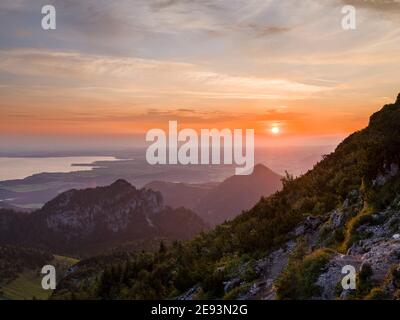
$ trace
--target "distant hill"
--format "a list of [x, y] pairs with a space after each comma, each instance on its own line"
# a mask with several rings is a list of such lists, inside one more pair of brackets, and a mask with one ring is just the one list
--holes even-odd
[[183, 206], [192, 209], [202, 218], [207, 222], [213, 225], [219, 224], [227, 220], [233, 219], [243, 211], [249, 209], [257, 203], [262, 196], [266, 197], [274, 193], [282, 188], [281, 176], [271, 170], [262, 164], [258, 164], [251, 175], [243, 176], [231, 176], [220, 183], [208, 184], [189, 184], [165, 182], [153, 182], [146, 185], [146, 187], [160, 192], [163, 196], [167, 204], [173, 207], [178, 207]]
[[249, 209], [257, 203], [261, 197], [267, 197], [274, 193], [282, 188], [282, 177], [262, 164], [258, 164], [254, 168], [252, 175], [245, 175], [241, 176], [237, 175], [228, 178], [218, 185], [210, 190], [207, 194], [200, 199], [198, 204], [193, 209], [205, 220], [213, 224], [218, 224], [234, 218], [243, 211]]
[[201, 198], [205, 196], [212, 189], [219, 184], [218, 182], [212, 183], [198, 184], [178, 183], [159, 181], [155, 181], [149, 183], [145, 185], [145, 188], [151, 189], [159, 192], [162, 194], [165, 204], [173, 208], [182, 207], [193, 209], [197, 206]]
[[45, 248], [57, 253], [80, 254], [90, 254], [129, 244], [135, 248], [135, 243], [140, 244], [137, 249], [149, 248], [161, 239], [173, 240], [178, 239], [189, 239], [208, 227], [196, 214], [185, 208], [173, 209], [164, 206], [162, 197], [160, 193], [145, 189], [137, 189], [124, 180], [119, 180], [109, 186], [80, 190], [71, 190], [63, 193], [45, 204], [43, 208], [28, 215], [10, 210], [0, 210], [0, 244], [26, 245]]
[[35, 210], [28, 208], [24, 208], [18, 207], [8, 203], [9, 202], [4, 201], [0, 201], [0, 209], [16, 210], [14, 211], [16, 211], [29, 213]]

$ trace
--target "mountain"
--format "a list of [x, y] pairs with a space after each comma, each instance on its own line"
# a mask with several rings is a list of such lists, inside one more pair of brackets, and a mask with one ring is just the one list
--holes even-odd
[[159, 239], [176, 240], [188, 239], [193, 237], [201, 231], [207, 229], [207, 225], [191, 211], [183, 208], [173, 209], [164, 206], [161, 194], [147, 189], [137, 189], [124, 180], [119, 180], [109, 186], [80, 190], [71, 190], [63, 193], [47, 203], [42, 208], [28, 215], [8, 210], [0, 210], [0, 243], [41, 247], [45, 248], [53, 252], [73, 254], [91, 254], [123, 245], [141, 249], [148, 248], [159, 243]]
[[[0, 181], [0, 201], [5, 200], [10, 204], [17, 207], [38, 209], [46, 203], [61, 193], [73, 189], [78, 189], [93, 188], [99, 186], [106, 186], [121, 178], [136, 186], [141, 188], [146, 184], [152, 181], [162, 180], [163, 181], [177, 181], [187, 183], [197, 183], [227, 176], [228, 172], [232, 172], [234, 165], [220, 165], [200, 166], [196, 165], [180, 166], [155, 166], [147, 163], [145, 155], [146, 148], [134, 149], [130, 148], [126, 151], [119, 151], [115, 150], [111, 155], [109, 151], [103, 151], [99, 150], [97, 156], [111, 156], [116, 157], [119, 161], [102, 161], [96, 162], [89, 166], [86, 164], [87, 170], [61, 173], [51, 172], [44, 172], [32, 175], [22, 179]], [[76, 155], [73, 151], [62, 153], [51, 153], [41, 152], [37, 153], [7, 154], [3, 156], [32, 157], [68, 157]]]
[[[107, 256], [107, 266], [101, 263], [106, 257], [92, 258], [90, 268], [83, 262], [77, 265], [76, 270], [61, 282], [53, 297], [70, 299], [72, 293], [78, 298], [137, 299], [149, 298], [210, 299], [216, 298], [239, 299], [400, 299], [400, 176], [399, 172], [400, 156], [400, 95], [395, 103], [387, 105], [371, 116], [368, 127], [349, 136], [330, 154], [326, 156], [307, 173], [295, 179], [289, 176], [283, 180], [283, 189], [267, 198], [263, 198], [251, 209], [232, 220], [187, 242], [175, 244], [159, 252], [136, 254], [124, 260], [112, 255]], [[357, 273], [356, 290], [345, 289], [341, 286], [343, 266], [353, 266]], [[92, 286], [88, 289], [87, 280]]]
[[282, 188], [282, 177], [271, 170], [262, 164], [259, 164], [254, 167], [253, 173], [249, 175], [237, 176], [236, 175], [228, 178], [212, 189], [203, 197], [199, 201], [199, 203], [192, 209], [196, 212], [206, 221], [214, 225], [233, 219], [244, 210], [248, 210], [258, 202], [261, 197], [266, 197], [274, 193]]
[[220, 183], [210, 184], [199, 184], [195, 185], [182, 183], [160, 182], [153, 182], [146, 185], [146, 187], [161, 192], [167, 204], [173, 207], [178, 207], [183, 206], [192, 209], [203, 219], [212, 225], [217, 225], [227, 220], [231, 220], [238, 215], [244, 210], [248, 210], [258, 202], [262, 196], [266, 197], [274, 193], [282, 188], [281, 176], [277, 174], [262, 164], [259, 164], [254, 167], [253, 173], [249, 175], [237, 176], [239, 175], [231, 176]]
[[151, 189], [159, 192], [162, 194], [165, 204], [173, 208], [183, 207], [191, 209], [194, 209], [197, 205], [200, 199], [206, 195], [212, 189], [220, 183], [191, 184], [185, 183], [179, 183], [160, 181], [154, 181], [145, 185], [145, 188]]

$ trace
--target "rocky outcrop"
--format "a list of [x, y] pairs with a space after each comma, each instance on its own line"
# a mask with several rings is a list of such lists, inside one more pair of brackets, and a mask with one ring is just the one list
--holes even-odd
[[[124, 180], [119, 180], [109, 186], [82, 190], [71, 190], [61, 194], [49, 202], [41, 209], [22, 219], [20, 214], [10, 212], [0, 218], [0, 228], [14, 230], [0, 237], [0, 243], [22, 244], [26, 243], [30, 246], [38, 246], [47, 248], [56, 252], [77, 254], [98, 253], [105, 249], [110, 249], [129, 243], [136, 248], [149, 248], [146, 243], [156, 245], [160, 240], [155, 239], [180, 240], [190, 239], [201, 231], [209, 228], [194, 212], [183, 208], [173, 209], [164, 206], [161, 194], [148, 189], [137, 189]], [[142, 245], [136, 246], [135, 242]]]
[[[383, 211], [371, 213], [360, 226], [353, 231], [363, 236], [363, 238], [353, 243], [346, 254], [335, 254], [321, 273], [316, 283], [321, 289], [320, 295], [313, 297], [319, 299], [335, 299], [339, 298], [346, 299], [350, 291], [342, 289], [340, 282], [343, 279], [342, 268], [347, 265], [353, 266], [358, 273], [362, 270], [363, 266], [368, 265], [371, 269], [371, 274], [368, 280], [376, 286], [384, 285], [390, 270], [397, 267], [400, 262], [400, 236], [399, 232], [400, 228], [400, 211], [392, 209], [398, 205], [396, 199], [392, 206]], [[331, 215], [330, 221], [335, 229], [346, 224], [346, 217], [341, 211], [335, 210]]]
[[398, 175], [399, 171], [399, 167], [397, 163], [392, 163], [389, 165], [385, 165], [383, 169], [383, 172], [378, 174], [378, 176], [373, 181], [373, 186], [382, 186], [390, 179]]
[[46, 216], [46, 223], [49, 228], [56, 231], [67, 228], [87, 235], [93, 233], [100, 224], [108, 231], [115, 233], [121, 232], [127, 229], [134, 216], [143, 215], [149, 227], [154, 227], [150, 217], [158, 213], [164, 208], [161, 195], [158, 193], [145, 189], [139, 190], [124, 181], [120, 180], [108, 187], [105, 187], [80, 191], [76, 190], [72, 190], [65, 193], [56, 198], [44, 206], [40, 213]]
[[338, 294], [337, 289], [340, 284], [343, 277], [342, 271], [343, 267], [348, 265], [352, 266], [357, 270], [359, 270], [362, 263], [361, 258], [357, 256], [339, 254], [334, 255], [325, 268], [326, 268], [321, 274], [317, 280], [316, 285], [321, 289], [319, 295], [314, 297], [314, 299], [325, 299], [332, 300], [337, 298]]
[[254, 299], [271, 300], [275, 299], [276, 295], [273, 284], [276, 279], [286, 266], [289, 260], [290, 255], [293, 251], [296, 245], [295, 241], [289, 241], [284, 247], [274, 251], [270, 254], [264, 259], [258, 260], [255, 267], [255, 271], [259, 274], [260, 278], [251, 285], [250, 289], [241, 296], [242, 299]]

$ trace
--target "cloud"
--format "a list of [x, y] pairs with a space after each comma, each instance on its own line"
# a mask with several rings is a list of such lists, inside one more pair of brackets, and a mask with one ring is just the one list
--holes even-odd
[[214, 128], [253, 128], [257, 131], [263, 132], [268, 124], [273, 123], [278, 123], [287, 125], [294, 122], [303, 121], [307, 118], [308, 114], [287, 110], [275, 109], [271, 109], [264, 112], [238, 112], [234, 113], [220, 110], [201, 110], [193, 109], [164, 108], [160, 109], [148, 109], [144, 111], [134, 111], [130, 112], [124, 111], [95, 113], [87, 111], [63, 112], [62, 114], [53, 112], [36, 114], [31, 114], [28, 112], [14, 110], [8, 114], [7, 120], [11, 122], [25, 122], [29, 120], [29, 124], [51, 123], [53, 127], [58, 125], [69, 127], [78, 126], [85, 124], [106, 129], [108, 127], [127, 127], [131, 131], [137, 130], [138, 132], [147, 130], [155, 126], [160, 127], [168, 125], [168, 121], [178, 121], [181, 127], [190, 127], [195, 129], [216, 127]]
[[[0, 71], [16, 75], [22, 79], [29, 77], [33, 89], [36, 82], [43, 85], [59, 87], [64, 90], [70, 85], [74, 89], [79, 89], [81, 92], [95, 90], [99, 91], [107, 89], [119, 94], [142, 94], [160, 98], [164, 96], [186, 96], [199, 99], [258, 99], [301, 98], [308, 95], [331, 89], [324, 85], [312, 85], [285, 79], [280, 79], [233, 75], [211, 71], [202, 66], [186, 63], [136, 58], [123, 58], [81, 54], [76, 52], [57, 52], [20, 49], [22, 50], [0, 51]], [[75, 80], [69, 84], [71, 79]]]
[[[329, 0], [324, 1], [310, 0], [229, 0], [224, 1], [204, 0], [36, 0], [2, 0], [0, 4], [0, 94], [2, 98], [1, 118], [20, 108], [26, 116], [39, 112], [45, 115], [73, 115], [94, 119], [112, 118], [114, 110], [126, 116], [163, 117], [161, 113], [147, 114], [144, 110], [161, 110], [192, 121], [207, 119], [211, 122], [230, 118], [229, 113], [215, 114], [210, 110], [230, 109], [233, 113], [248, 119], [242, 112], [247, 109], [265, 121], [289, 118], [296, 116], [278, 111], [260, 112], [278, 104], [297, 105], [307, 111], [327, 101], [331, 107], [345, 108], [353, 104], [359, 106], [370, 105], [373, 97], [387, 96], [398, 90], [398, 77], [396, 71], [399, 67], [400, 37], [397, 20], [391, 15], [398, 12], [398, 4], [393, 1]], [[345, 2], [364, 9], [358, 16], [357, 30], [348, 33], [341, 28], [341, 8]], [[55, 4], [57, 11], [57, 31], [45, 33], [40, 26], [40, 5], [42, 4]], [[210, 111], [206, 114], [190, 111], [195, 108]], [[88, 114], [78, 113], [81, 108], [87, 108]]]
[[267, 121], [285, 121], [302, 118], [303, 118], [309, 115], [308, 114], [303, 112], [296, 112], [290, 111], [285, 108], [273, 108], [275, 109], [271, 109], [267, 110], [265, 114], [261, 116], [260, 120]]
[[155, 10], [166, 10], [166, 9], [186, 7], [193, 8], [193, 6], [200, 8], [207, 8], [215, 10], [217, 9], [221, 9], [223, 5], [223, 2], [221, 2], [210, 0], [152, 0], [148, 1], [149, 5]]
[[352, 5], [356, 7], [370, 9], [387, 13], [400, 13], [400, 1], [398, 0], [342, 0], [344, 4]]
[[261, 26], [252, 24], [248, 24], [249, 29], [253, 32], [259, 35], [264, 37], [265, 36], [277, 35], [283, 33], [288, 32], [292, 29], [287, 27], [267, 26]]

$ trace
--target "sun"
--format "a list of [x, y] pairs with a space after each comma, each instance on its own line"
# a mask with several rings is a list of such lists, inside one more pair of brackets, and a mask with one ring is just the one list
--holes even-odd
[[278, 126], [274, 126], [270, 129], [272, 134], [276, 135], [280, 133], [280, 128]]

